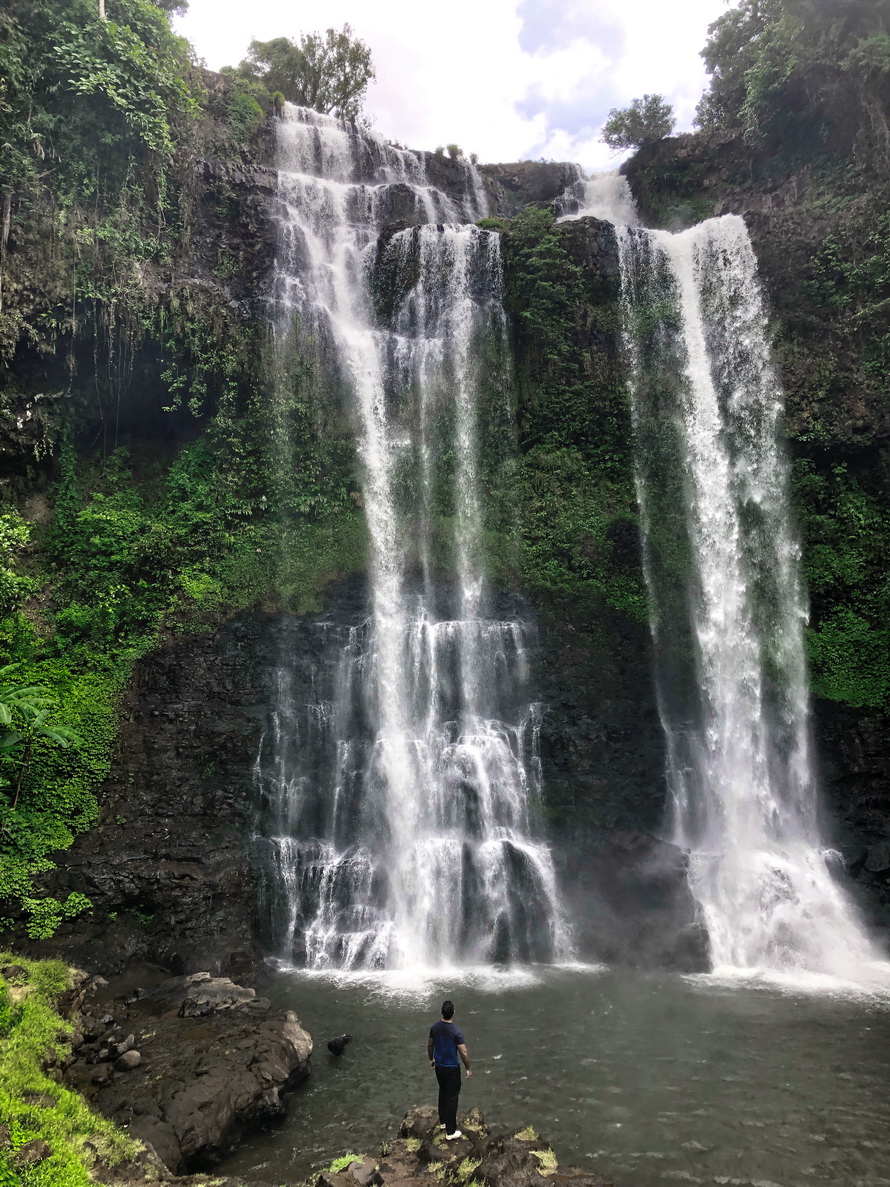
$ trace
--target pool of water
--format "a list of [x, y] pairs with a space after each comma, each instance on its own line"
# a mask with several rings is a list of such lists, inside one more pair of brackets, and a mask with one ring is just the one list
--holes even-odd
[[[299, 1181], [315, 1167], [346, 1151], [372, 1151], [394, 1131], [409, 1106], [435, 1101], [435, 1081], [426, 1059], [426, 1035], [444, 997], [451, 996], [469, 1045], [474, 1075], [461, 1092], [461, 1109], [477, 1104], [496, 1126], [532, 1125], [554, 1145], [561, 1162], [595, 1166], [622, 1187], [660, 1187], [664, 1184], [727, 1184], [757, 1187], [890, 1187], [890, 996], [816, 983], [806, 987], [577, 968], [436, 976], [414, 985], [401, 978], [329, 978], [280, 972], [270, 994], [276, 1007], [294, 1009], [315, 1038], [312, 1076], [292, 1097], [283, 1124], [249, 1141], [222, 1169], [271, 1182]], [[341, 1059], [329, 1056], [325, 1042], [343, 1031], [355, 1036]]]

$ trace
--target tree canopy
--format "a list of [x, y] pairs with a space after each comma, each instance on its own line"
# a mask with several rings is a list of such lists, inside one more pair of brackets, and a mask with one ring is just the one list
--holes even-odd
[[861, 159], [890, 163], [890, 3], [885, 0], [742, 0], [710, 26], [708, 43], [702, 52], [712, 82], [698, 107], [696, 124], [704, 130], [741, 128], [750, 142], [795, 145], [799, 151], [835, 147], [845, 154], [852, 141]]
[[252, 40], [248, 55], [238, 68], [238, 72], [251, 79], [261, 82], [273, 93], [279, 92], [292, 102], [342, 119], [356, 120], [359, 116], [368, 86], [375, 76], [369, 47], [354, 35], [351, 27], [346, 23], [339, 32], [330, 27], [325, 33], [302, 34], [298, 43], [285, 36], [265, 41]]
[[640, 98], [635, 98], [627, 108], [611, 110], [604, 125], [601, 138], [610, 148], [617, 150], [639, 147], [670, 135], [674, 127], [673, 107], [659, 94], [645, 94]]

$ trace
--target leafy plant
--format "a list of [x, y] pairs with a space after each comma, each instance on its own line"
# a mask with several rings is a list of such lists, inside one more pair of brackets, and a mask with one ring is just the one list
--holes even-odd
[[851, 149], [861, 163], [886, 169], [890, 158], [890, 104], [887, 97], [887, 81], [890, 76], [890, 22], [884, 4], [849, 4], [840, 8], [823, 0], [742, 0], [735, 8], [718, 18], [709, 28], [709, 40], [702, 53], [712, 81], [698, 108], [697, 121], [702, 128], [742, 128], [750, 142], [768, 146], [780, 154], [792, 157], [828, 150], [846, 159]]
[[[50, 723], [49, 716], [54, 700], [49, 690], [39, 685], [14, 684], [0, 684], [0, 726], [8, 727], [0, 736], [0, 781], [5, 780], [2, 771], [4, 766], [13, 768], [15, 772], [15, 791], [13, 809], [18, 805], [23, 779], [28, 771], [35, 742], [46, 741], [64, 748], [79, 741], [74, 731], [63, 725]], [[6, 681], [20, 668], [20, 664], [8, 664], [0, 668], [0, 681]]]
[[362, 1162], [365, 1156], [362, 1154], [348, 1153], [337, 1158], [332, 1161], [327, 1168], [327, 1173], [336, 1174], [348, 1168], [350, 1164], [357, 1161]]

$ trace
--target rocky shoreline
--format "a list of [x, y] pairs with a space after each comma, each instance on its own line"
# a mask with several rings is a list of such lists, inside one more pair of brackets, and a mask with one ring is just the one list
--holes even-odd
[[[396, 1136], [371, 1153], [346, 1154], [304, 1181], [270, 1184], [215, 1174], [213, 1170], [247, 1135], [286, 1113], [288, 1093], [310, 1075], [313, 1040], [293, 1011], [277, 1012], [254, 990], [208, 972], [170, 978], [159, 966], [139, 966], [111, 980], [56, 964], [59, 988], [53, 998], [57, 1044], [35, 1049], [37, 1062], [22, 1081], [19, 1106], [52, 1116], [75, 1093], [106, 1120], [104, 1144], [94, 1115], [84, 1112], [81, 1143], [90, 1179], [114, 1187], [139, 1187], [150, 1182], [195, 1187], [417, 1187], [437, 1182], [473, 1187], [507, 1187], [570, 1181], [578, 1187], [614, 1187], [596, 1172], [560, 1167], [552, 1146], [529, 1127], [518, 1131], [493, 1128], [475, 1107], [459, 1117], [460, 1139], [447, 1142], [434, 1106], [415, 1107], [406, 1114]], [[19, 1174], [59, 1156], [51, 1124], [24, 1146], [0, 1125], [0, 1165]], [[40, 996], [46, 965], [28, 960], [0, 969], [4, 991], [17, 1008], [33, 993]], [[29, 1091], [42, 1078], [43, 1092]]]
[[210, 1169], [249, 1132], [285, 1112], [285, 1095], [309, 1075], [313, 1041], [293, 1012], [272, 1012], [268, 1001], [227, 978], [214, 978], [207, 972], [158, 980], [159, 972], [146, 966], [140, 972], [143, 985], [133, 985], [133, 975], [110, 982], [99, 976], [85, 980], [75, 1021], [74, 1058], [64, 1075], [67, 1083], [128, 1134], [148, 1145], [171, 1174]]

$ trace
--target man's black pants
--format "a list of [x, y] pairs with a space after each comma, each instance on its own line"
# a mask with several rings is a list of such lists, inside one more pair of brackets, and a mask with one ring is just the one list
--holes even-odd
[[461, 1072], [460, 1067], [437, 1067], [435, 1071], [439, 1087], [438, 1106], [439, 1122], [445, 1125], [446, 1134], [453, 1134], [457, 1128], [457, 1115], [458, 1101], [461, 1088]]

